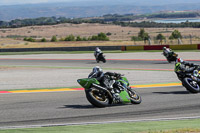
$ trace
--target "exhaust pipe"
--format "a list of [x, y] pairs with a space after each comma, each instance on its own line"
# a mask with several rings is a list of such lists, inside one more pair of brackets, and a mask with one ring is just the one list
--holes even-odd
[[111, 91], [109, 91], [105, 88], [96, 84], [93, 84], [92, 82], [92, 87], [93, 85], [96, 89], [103, 90], [103, 91], [108, 93], [111, 99], [112, 98], [113, 98], [112, 94], [109, 92]]

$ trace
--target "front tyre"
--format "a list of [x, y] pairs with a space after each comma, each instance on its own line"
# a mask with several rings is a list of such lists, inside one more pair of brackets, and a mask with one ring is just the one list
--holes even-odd
[[183, 79], [182, 82], [182, 83], [187, 90], [192, 93], [198, 93], [200, 90], [200, 88], [196, 81], [195, 81], [190, 78], [187, 77]]
[[127, 91], [130, 97], [131, 103], [136, 104], [140, 104], [142, 101], [141, 96], [135, 91], [131, 89], [127, 89]]
[[103, 63], [106, 63], [106, 60], [104, 56], [102, 59]]
[[95, 88], [90, 88], [89, 90], [85, 90], [86, 96], [88, 100], [93, 106], [103, 108], [101, 107], [105, 107], [109, 105], [109, 99], [105, 92], [99, 90]]

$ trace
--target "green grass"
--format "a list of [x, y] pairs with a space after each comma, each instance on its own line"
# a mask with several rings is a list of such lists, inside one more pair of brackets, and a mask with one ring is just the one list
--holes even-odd
[[191, 131], [200, 132], [200, 126], [199, 128], [200, 119], [192, 119], [190, 120], [179, 120], [163, 121], [159, 121], [139, 122], [120, 123], [106, 124], [99, 124], [79, 125], [62, 126], [48, 127], [35, 128], [17, 129], [10, 129], [0, 130], [0, 133], [136, 133], [140, 132], [145, 133], [153, 133], [157, 132], [161, 133], [165, 132], [167, 133], [176, 132], [187, 132]]

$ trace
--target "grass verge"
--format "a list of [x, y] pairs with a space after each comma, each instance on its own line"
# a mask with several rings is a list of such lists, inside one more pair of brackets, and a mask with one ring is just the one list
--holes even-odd
[[171, 132], [181, 133], [200, 132], [199, 123], [200, 123], [200, 119], [192, 119], [188, 120], [177, 120], [163, 121], [159, 121], [139, 122], [133, 122], [121, 123], [103, 124], [99, 124], [79, 125], [62, 126], [48, 127], [34, 128], [16, 129], [8, 129], [0, 130], [0, 133], [103, 133], [140, 133], [138, 132], [147, 133], [173, 133]]

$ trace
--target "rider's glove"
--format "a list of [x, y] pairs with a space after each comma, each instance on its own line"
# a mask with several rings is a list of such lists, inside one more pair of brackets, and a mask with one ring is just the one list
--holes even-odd
[[116, 77], [119, 79], [121, 76], [121, 74], [120, 73], [116, 73]]

